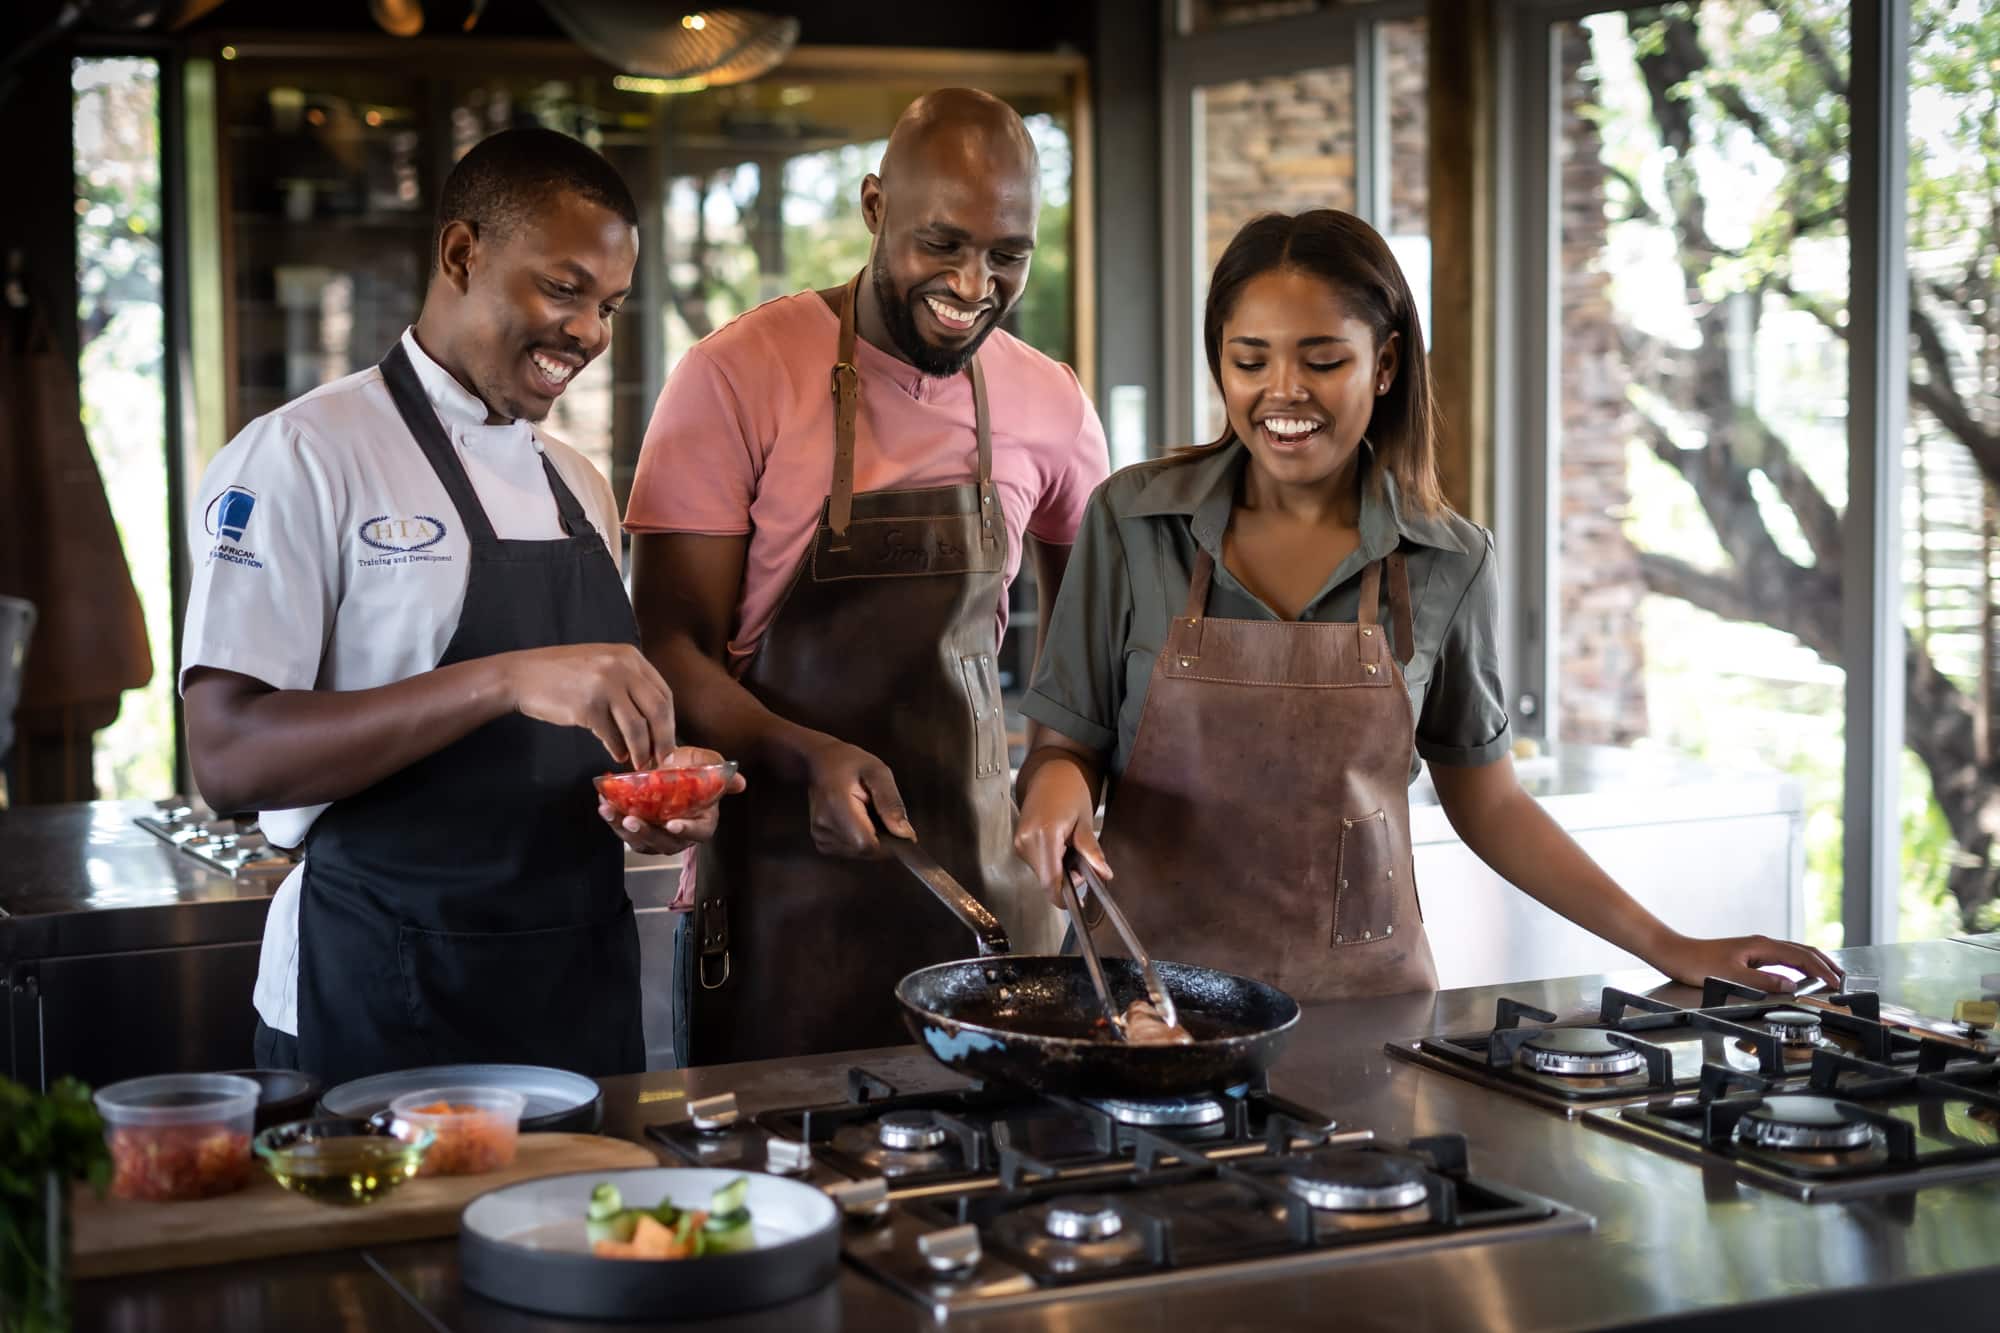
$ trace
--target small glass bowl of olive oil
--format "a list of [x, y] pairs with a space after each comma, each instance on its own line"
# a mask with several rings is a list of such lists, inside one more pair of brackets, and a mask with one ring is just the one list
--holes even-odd
[[435, 1136], [428, 1129], [411, 1138], [401, 1138], [363, 1119], [325, 1118], [273, 1126], [257, 1136], [252, 1145], [255, 1154], [279, 1185], [320, 1202], [351, 1205], [368, 1203], [380, 1199], [416, 1175]]

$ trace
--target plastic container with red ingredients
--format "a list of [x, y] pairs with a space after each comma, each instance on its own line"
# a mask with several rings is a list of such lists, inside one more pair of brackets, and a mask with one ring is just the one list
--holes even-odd
[[250, 1141], [261, 1087], [251, 1079], [225, 1074], [168, 1074], [122, 1081], [98, 1090], [94, 1099], [105, 1125], [106, 1142], [113, 1160], [112, 1194], [127, 1200], [168, 1201], [199, 1199], [230, 1193], [246, 1185], [251, 1173]]

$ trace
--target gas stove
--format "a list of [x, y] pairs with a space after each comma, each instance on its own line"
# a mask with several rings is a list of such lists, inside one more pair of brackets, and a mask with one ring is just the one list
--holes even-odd
[[213, 870], [237, 878], [284, 878], [295, 864], [295, 855], [269, 844], [253, 822], [219, 819], [211, 812], [178, 797], [155, 802], [155, 814], [137, 817], [133, 823]]
[[964, 1312], [1226, 1277], [1255, 1276], [1406, 1252], [1590, 1229], [1592, 1219], [1567, 1207], [1473, 1175], [1464, 1137], [1450, 1134], [1394, 1146], [1272, 1094], [1262, 1082], [1207, 1096], [1148, 1102], [1086, 1101], [981, 1085], [945, 1091], [904, 1093], [864, 1069], [848, 1070], [849, 1097], [841, 1102], [743, 1116], [729, 1093], [692, 1102], [688, 1119], [650, 1127], [647, 1133], [689, 1164], [772, 1171], [808, 1179], [837, 1200], [847, 1219], [843, 1248], [848, 1261], [942, 1319]]
[[905, 1093], [862, 1067], [847, 1070], [848, 1097], [842, 1102], [742, 1116], [732, 1093], [693, 1101], [686, 1120], [650, 1127], [647, 1132], [688, 1164], [793, 1174], [823, 1186], [881, 1179], [897, 1198], [1007, 1187], [1027, 1178], [1073, 1180], [1131, 1171], [1142, 1136], [1199, 1147], [1222, 1159], [1251, 1155], [1294, 1144], [1367, 1142], [1372, 1132], [1338, 1127], [1331, 1119], [1272, 1094], [1261, 1084], [1203, 1096], [1161, 1101], [1073, 1100], [984, 1085]]
[[1806, 1080], [1775, 1080], [1714, 1065], [1705, 1070], [1697, 1093], [1587, 1112], [1586, 1123], [1690, 1160], [1716, 1166], [1749, 1183], [1809, 1201], [1844, 1199], [1972, 1179], [2000, 1178], [2000, 1062], [1955, 1046], [1925, 1041], [1914, 1061], [1891, 1067], [1825, 1047], [1815, 1052]]
[[1913, 1067], [1925, 1043], [1922, 1038], [1883, 1021], [1880, 997], [1873, 992], [1842, 993], [1805, 999], [1771, 994], [1711, 978], [1698, 1008], [1684, 1008], [1613, 988], [1603, 990], [1596, 1022], [1559, 1024], [1554, 1014], [1504, 997], [1498, 1001], [1493, 1027], [1482, 1031], [1434, 1036], [1387, 1045], [1389, 1054], [1512, 1094], [1573, 1117], [1594, 1106], [1625, 1104], [1697, 1092], [1709, 1068], [1755, 1076], [1771, 1086], [1805, 1082], [1821, 1053], [1852, 1057], [1895, 1070]]

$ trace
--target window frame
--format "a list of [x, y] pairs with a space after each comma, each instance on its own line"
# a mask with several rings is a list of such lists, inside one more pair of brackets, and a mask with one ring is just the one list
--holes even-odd
[[[1902, 444], [1908, 417], [1907, 139], [1909, 0], [1856, 0], [1851, 9], [1849, 238], [1848, 495], [1842, 552], [1844, 705], [1842, 922], [1845, 947], [1895, 940], [1901, 871], [1900, 778], [1904, 733], [1902, 589]], [[1509, 572], [1502, 590], [1502, 661], [1518, 733], [1555, 743], [1560, 699], [1551, 646], [1558, 640], [1557, 458], [1549, 443], [1558, 412], [1559, 307], [1553, 281], [1558, 261], [1555, 137], [1558, 127], [1553, 51], [1557, 23], [1645, 7], [1634, 0], [1521, 0], [1503, 8], [1495, 31], [1497, 188], [1495, 302], [1500, 315], [1495, 359], [1494, 458], [1496, 537]]]

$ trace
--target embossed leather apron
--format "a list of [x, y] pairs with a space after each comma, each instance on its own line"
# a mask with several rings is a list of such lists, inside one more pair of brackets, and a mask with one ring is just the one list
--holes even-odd
[[[976, 358], [968, 365], [976, 406], [977, 480], [955, 486], [853, 493], [860, 384], [854, 361], [858, 275], [835, 302], [841, 333], [831, 384], [836, 403], [834, 482], [813, 540], [742, 682], [773, 713], [872, 752], [892, 771], [922, 845], [1000, 917], [1017, 952], [1053, 952], [1059, 928], [1028, 868], [1013, 854], [1014, 808], [996, 656], [996, 612], [1004, 592], [1008, 536], [992, 476], [990, 426], [984, 381]], [[675, 1046], [683, 1065], [777, 1057], [906, 1042], [893, 986], [907, 972], [974, 952], [964, 927], [893, 863], [822, 856], [811, 843], [806, 788], [752, 772], [747, 792], [729, 800], [715, 840], [700, 850], [694, 911], [680, 923], [676, 944], [681, 1007]]]
[[[1405, 559], [1396, 553], [1365, 568], [1355, 624], [1224, 619], [1205, 614], [1214, 561], [1204, 550], [1198, 554], [1186, 605], [1156, 663], [1130, 761], [1110, 795], [1102, 843], [1117, 877], [1118, 901], [1153, 956], [1246, 974], [1275, 984], [1305, 1002], [1435, 988], [1436, 976], [1414, 883], [1407, 796], [1414, 740], [1413, 712], [1401, 673], [1413, 650], [1413, 620]], [[1377, 619], [1386, 566], [1393, 649]]]

